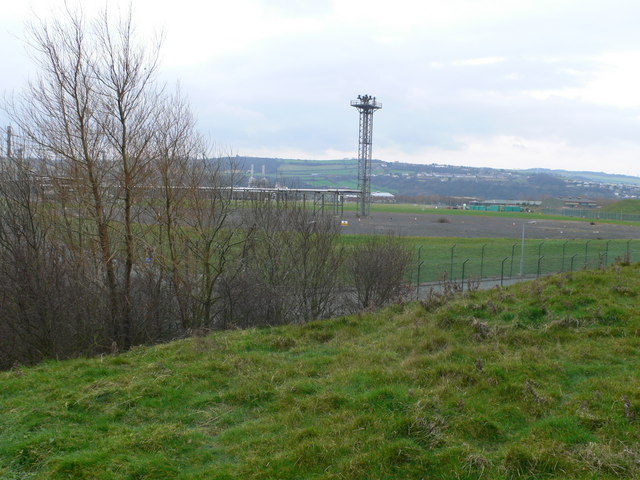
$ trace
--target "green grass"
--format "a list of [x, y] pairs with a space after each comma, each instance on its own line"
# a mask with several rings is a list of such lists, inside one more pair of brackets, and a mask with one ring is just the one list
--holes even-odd
[[137, 348], [124, 355], [56, 362], [0, 373], [0, 479], [480, 479], [611, 479], [640, 477], [640, 343], [637, 305], [640, 288], [639, 265], [546, 278], [505, 289], [471, 293], [451, 300], [391, 307], [385, 310], [299, 326], [225, 332], [149, 348]]
[[338, 180], [334, 181], [331, 179], [325, 179], [319, 180], [315, 177], [308, 177], [303, 180], [316, 188], [323, 189], [327, 188], [332, 189], [357, 189], [357, 182], [353, 181], [346, 181]]

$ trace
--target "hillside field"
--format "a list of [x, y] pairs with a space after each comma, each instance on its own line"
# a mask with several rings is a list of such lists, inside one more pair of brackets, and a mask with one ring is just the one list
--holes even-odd
[[614, 266], [607, 269], [554, 276], [505, 288], [390, 307], [384, 310], [296, 326], [222, 332], [148, 348], [143, 346], [121, 355], [42, 364], [0, 373], [0, 479], [490, 479], [615, 479], [640, 477], [640, 320], [637, 309], [640, 286], [640, 265]]
[[634, 199], [627, 199], [616, 202], [610, 204], [602, 208], [602, 211], [607, 212], [627, 214], [640, 214], [640, 200]]

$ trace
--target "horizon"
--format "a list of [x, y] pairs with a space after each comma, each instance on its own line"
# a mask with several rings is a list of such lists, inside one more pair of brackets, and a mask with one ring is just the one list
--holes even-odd
[[[435, 166], [463, 168], [486, 169], [498, 170], [519, 171], [539, 170], [553, 172], [584, 173], [600, 174], [633, 178], [640, 178], [640, 175], [635, 175], [619, 173], [609, 173], [604, 171], [592, 170], [571, 170], [559, 168], [554, 169], [552, 168], [532, 167], [522, 168], [500, 168], [485, 166], [457, 165], [452, 164], [430, 163], [416, 163], [396, 161], [390, 161], [375, 157], [371, 160], [386, 163], [398, 163], [415, 166]], [[290, 158], [282, 157], [252, 156], [236, 154], [236, 158], [255, 159], [264, 159], [268, 160], [310, 162], [352, 161], [357, 162], [359, 158], [355, 157], [333, 158], [318, 158], [314, 159], [308, 158]]]
[[[232, 3], [215, 0], [204, 6], [194, 0], [185, 0], [178, 5], [164, 0], [132, 0], [133, 19], [143, 43], [159, 30], [166, 34], [158, 79], [170, 86], [177, 84], [189, 99], [202, 131], [218, 149], [248, 156], [318, 159], [356, 155], [358, 139], [358, 116], [349, 102], [361, 94], [375, 95], [384, 106], [374, 117], [373, 155], [383, 161], [520, 170], [536, 168], [640, 176], [640, 65], [640, 45], [634, 20], [640, 16], [640, 5], [630, 0], [610, 2], [567, 0], [559, 4], [550, 0], [511, 2], [504, 0], [453, 0], [444, 5], [436, 1], [399, 0], [393, 4], [360, 0], [283, 1], [241, 0]], [[6, 96], [19, 92], [37, 75], [24, 44], [26, 22], [52, 18], [64, 8], [62, 0], [51, 5], [50, 0], [35, 0], [7, 5], [0, 14], [0, 47], [5, 73], [0, 80], [0, 90]], [[101, 0], [82, 1], [83, 12], [90, 18], [105, 5]], [[119, 0], [109, 3], [110, 13], [126, 10], [127, 2]], [[0, 113], [0, 126], [8, 126], [7, 116]]]

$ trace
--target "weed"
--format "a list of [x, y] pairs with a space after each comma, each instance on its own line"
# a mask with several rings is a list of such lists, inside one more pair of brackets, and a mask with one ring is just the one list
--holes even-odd
[[440, 446], [444, 441], [444, 433], [447, 423], [441, 416], [424, 416], [420, 412], [416, 412], [411, 422], [407, 427], [406, 435], [421, 445], [428, 448], [434, 448]]
[[635, 421], [636, 417], [636, 413], [628, 397], [624, 395], [623, 400], [623, 402], [625, 414], [626, 419], [631, 423]]
[[614, 445], [609, 443], [595, 442], [591, 442], [577, 450], [574, 454], [588, 472], [595, 475], [613, 475], [617, 478], [637, 478], [638, 473], [640, 473], [640, 451], [637, 446], [631, 447], [627, 446], [622, 443]]
[[491, 334], [491, 329], [487, 324], [476, 319], [474, 319], [471, 324], [474, 331], [474, 339], [477, 341], [481, 341], [487, 339]]
[[524, 385], [524, 389], [523, 390], [526, 396], [533, 399], [537, 404], [544, 405], [548, 403], [547, 399], [540, 394], [537, 389], [537, 385], [532, 380], [527, 380]]
[[491, 462], [485, 457], [479, 454], [469, 454], [465, 459], [462, 466], [463, 471], [470, 477], [480, 479], [484, 476], [486, 470], [491, 466]]

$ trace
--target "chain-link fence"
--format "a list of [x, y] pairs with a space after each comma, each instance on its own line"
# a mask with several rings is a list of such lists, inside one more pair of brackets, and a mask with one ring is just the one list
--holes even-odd
[[518, 280], [556, 273], [573, 271], [589, 268], [605, 267], [614, 262], [633, 262], [640, 257], [637, 240], [588, 240], [584, 241], [570, 240], [536, 240], [514, 241], [511, 245], [505, 242], [469, 244], [455, 244], [430, 248], [427, 244], [417, 246], [415, 265], [412, 277], [418, 298], [421, 290], [444, 281], [458, 283], [462, 289], [466, 289], [470, 283], [487, 283], [491, 285], [504, 285]]
[[555, 215], [590, 219], [609, 220], [632, 221], [640, 221], [640, 214], [632, 214], [617, 212], [606, 212], [596, 209], [576, 209], [564, 208], [562, 209], [544, 209], [542, 213], [549, 215]]

